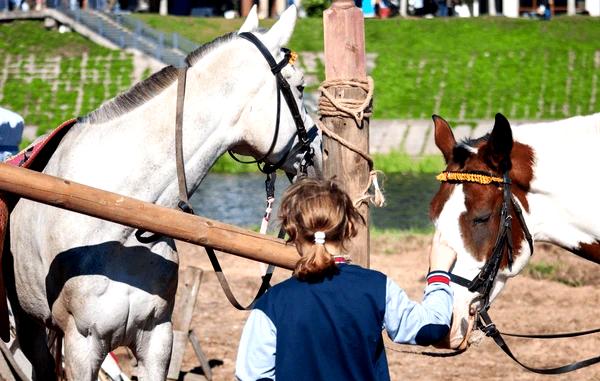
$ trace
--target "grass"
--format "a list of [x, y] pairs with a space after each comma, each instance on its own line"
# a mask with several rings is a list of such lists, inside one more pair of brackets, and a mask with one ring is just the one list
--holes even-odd
[[[600, 108], [600, 83], [600, 65], [598, 61], [600, 26], [596, 19], [587, 17], [558, 17], [549, 22], [540, 22], [532, 20], [482, 17], [467, 19], [443, 19], [421, 20], [394, 19], [365, 21], [365, 33], [368, 53], [376, 53], [376, 66], [372, 74], [376, 83], [374, 118], [424, 119], [435, 113], [456, 121], [465, 122], [480, 119], [492, 119], [495, 112], [502, 112], [511, 119], [554, 119], [600, 111]], [[191, 40], [203, 43], [219, 35], [237, 29], [241, 24], [241, 20], [231, 20], [135, 15], [153, 26], [168, 32], [179, 32]], [[323, 50], [322, 20], [318, 19], [300, 19], [297, 24], [290, 47], [300, 52], [318, 52]], [[316, 74], [318, 80], [323, 80], [323, 65], [317, 65]], [[268, 27], [273, 22], [269, 19], [261, 25]]]
[[[550, 119], [600, 111], [600, 24], [594, 18], [576, 17], [557, 17], [550, 22], [486, 17], [475, 19], [445, 19], [419, 20], [393, 19], [364, 21], [368, 52], [376, 55], [376, 66], [372, 73], [376, 83], [374, 118], [422, 119], [437, 113], [456, 123], [470, 124], [474, 120], [492, 118], [495, 112], [503, 112], [511, 119]], [[24, 21], [0, 24], [0, 62], [11, 67], [0, 89], [0, 103], [24, 116], [28, 124], [39, 126], [40, 134], [69, 118], [85, 114], [131, 85], [133, 62], [130, 55], [103, 48], [74, 33], [61, 34], [45, 30], [39, 21]], [[136, 14], [138, 18], [165, 32], [177, 32], [201, 44], [240, 27], [242, 20], [229, 20]], [[375, 155], [376, 168], [388, 173], [436, 173], [444, 166], [439, 156], [413, 158], [401, 152]], [[320, 52], [324, 48], [321, 19], [300, 19], [289, 47], [301, 52]], [[225, 155], [217, 163], [213, 171], [233, 173], [256, 171], [256, 165], [240, 165]], [[319, 81], [323, 80], [324, 63], [318, 58], [308, 72]], [[263, 20], [262, 27], [269, 27], [274, 20]], [[55, 67], [58, 72], [55, 78], [49, 75]], [[304, 66], [305, 59], [300, 54], [300, 63]], [[314, 89], [317, 82], [308, 87]]]
[[377, 153], [373, 155], [376, 170], [380, 170], [386, 173], [424, 173], [429, 174], [438, 173], [445, 168], [443, 157], [439, 155], [426, 155], [422, 157], [414, 157], [399, 151], [393, 151], [386, 154]]
[[550, 263], [542, 261], [531, 262], [524, 268], [524, 274], [532, 278], [540, 280], [549, 280], [561, 283], [571, 287], [579, 287], [585, 285], [584, 281], [580, 279], [577, 279], [571, 275], [560, 271], [560, 263]]
[[[219, 173], [229, 173], [233, 174], [246, 173], [258, 172], [257, 164], [246, 164], [240, 163], [236, 161], [227, 153], [220, 157], [211, 169], [212, 172]], [[252, 158], [241, 156], [237, 157], [241, 160], [246, 161], [252, 160]]]
[[[413, 157], [405, 153], [397, 151], [393, 151], [386, 154], [373, 154], [376, 169], [388, 174], [395, 173], [422, 173], [429, 174], [438, 173], [444, 169], [444, 162], [442, 157], [438, 155], [428, 155], [421, 157]], [[234, 161], [227, 153], [219, 158], [210, 171], [220, 173], [249, 173], [258, 171], [256, 164], [244, 164]], [[242, 160], [249, 160], [249, 158], [241, 157]]]
[[427, 236], [433, 234], [434, 231], [433, 226], [422, 228], [404, 228], [406, 229], [398, 228], [379, 228], [371, 224], [370, 229], [369, 227], [371, 238], [378, 239], [383, 237], [387, 237], [400, 239], [409, 236]]
[[[21, 21], [0, 24], [0, 61], [7, 77], [0, 84], [0, 104], [22, 115], [28, 125], [38, 126], [38, 135], [56, 127], [65, 120], [86, 114], [95, 109], [104, 101], [113, 97], [132, 84], [133, 61], [130, 54], [103, 48], [75, 33], [60, 34], [55, 31], [46, 30], [40, 21]], [[22, 146], [28, 143], [23, 141]]]

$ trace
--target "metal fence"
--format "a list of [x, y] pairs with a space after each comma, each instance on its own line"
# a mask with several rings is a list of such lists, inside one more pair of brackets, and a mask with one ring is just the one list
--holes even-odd
[[[121, 48], [131, 48], [136, 49], [166, 64], [177, 66], [182, 66], [187, 55], [198, 47], [198, 44], [187, 39], [176, 33], [165, 33], [152, 28], [140, 20], [127, 13], [119, 12], [114, 13], [105, 11], [108, 5], [107, 0], [88, 0], [88, 9], [81, 9], [77, 0], [46, 0], [46, 6], [57, 10], [61, 12], [105, 38]], [[12, 10], [18, 0], [0, 0], [0, 12]]]

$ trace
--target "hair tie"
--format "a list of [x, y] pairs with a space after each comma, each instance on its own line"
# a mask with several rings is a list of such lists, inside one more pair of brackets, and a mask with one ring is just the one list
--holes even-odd
[[325, 242], [325, 236], [326, 238], [325, 232], [319, 231], [318, 231], [314, 233], [314, 243], [323, 245]]

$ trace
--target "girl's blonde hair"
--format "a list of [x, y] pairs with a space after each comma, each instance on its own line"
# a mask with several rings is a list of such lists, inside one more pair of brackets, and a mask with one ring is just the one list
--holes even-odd
[[354, 206], [348, 195], [334, 182], [330, 180], [321, 180], [310, 178], [303, 178], [288, 188], [284, 194], [278, 215], [282, 223], [282, 227], [288, 234], [288, 242], [294, 242], [302, 258], [298, 262], [294, 271], [294, 276], [301, 280], [318, 280], [334, 272], [336, 268], [334, 259], [323, 243], [315, 243], [315, 232], [325, 232], [325, 242], [332, 243], [343, 249], [346, 242], [357, 234], [357, 225], [365, 221]]

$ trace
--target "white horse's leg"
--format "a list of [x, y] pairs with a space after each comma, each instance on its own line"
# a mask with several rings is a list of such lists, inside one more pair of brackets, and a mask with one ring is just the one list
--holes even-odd
[[33, 380], [38, 381], [45, 380], [52, 381], [56, 380], [56, 376], [54, 368], [54, 360], [48, 348], [46, 330], [38, 321], [33, 319], [18, 307], [11, 307], [15, 318], [17, 337], [19, 341], [20, 348], [31, 363], [33, 368]]
[[108, 351], [101, 343], [95, 335], [91, 334], [86, 336], [79, 332], [73, 319], [71, 318], [64, 335], [65, 365], [66, 376], [69, 381], [94, 381], [98, 379], [98, 375], [101, 364], [108, 353]]
[[173, 338], [171, 322], [166, 322], [156, 326], [153, 330], [139, 332], [136, 347], [132, 348], [138, 361], [138, 376], [141, 381], [162, 381], [166, 379], [167, 374], [170, 361], [172, 344]]
[[54, 359], [48, 348], [47, 340], [48, 340], [46, 329], [39, 321], [33, 318], [22, 309], [16, 293], [14, 271], [14, 265], [12, 253], [10, 251], [5, 253], [2, 258], [2, 269], [5, 281], [7, 295], [10, 302], [10, 307], [15, 320], [16, 332], [20, 347], [24, 354], [32, 365], [33, 371], [32, 377], [34, 381], [43, 380], [56, 381], [56, 376], [54, 366]]

